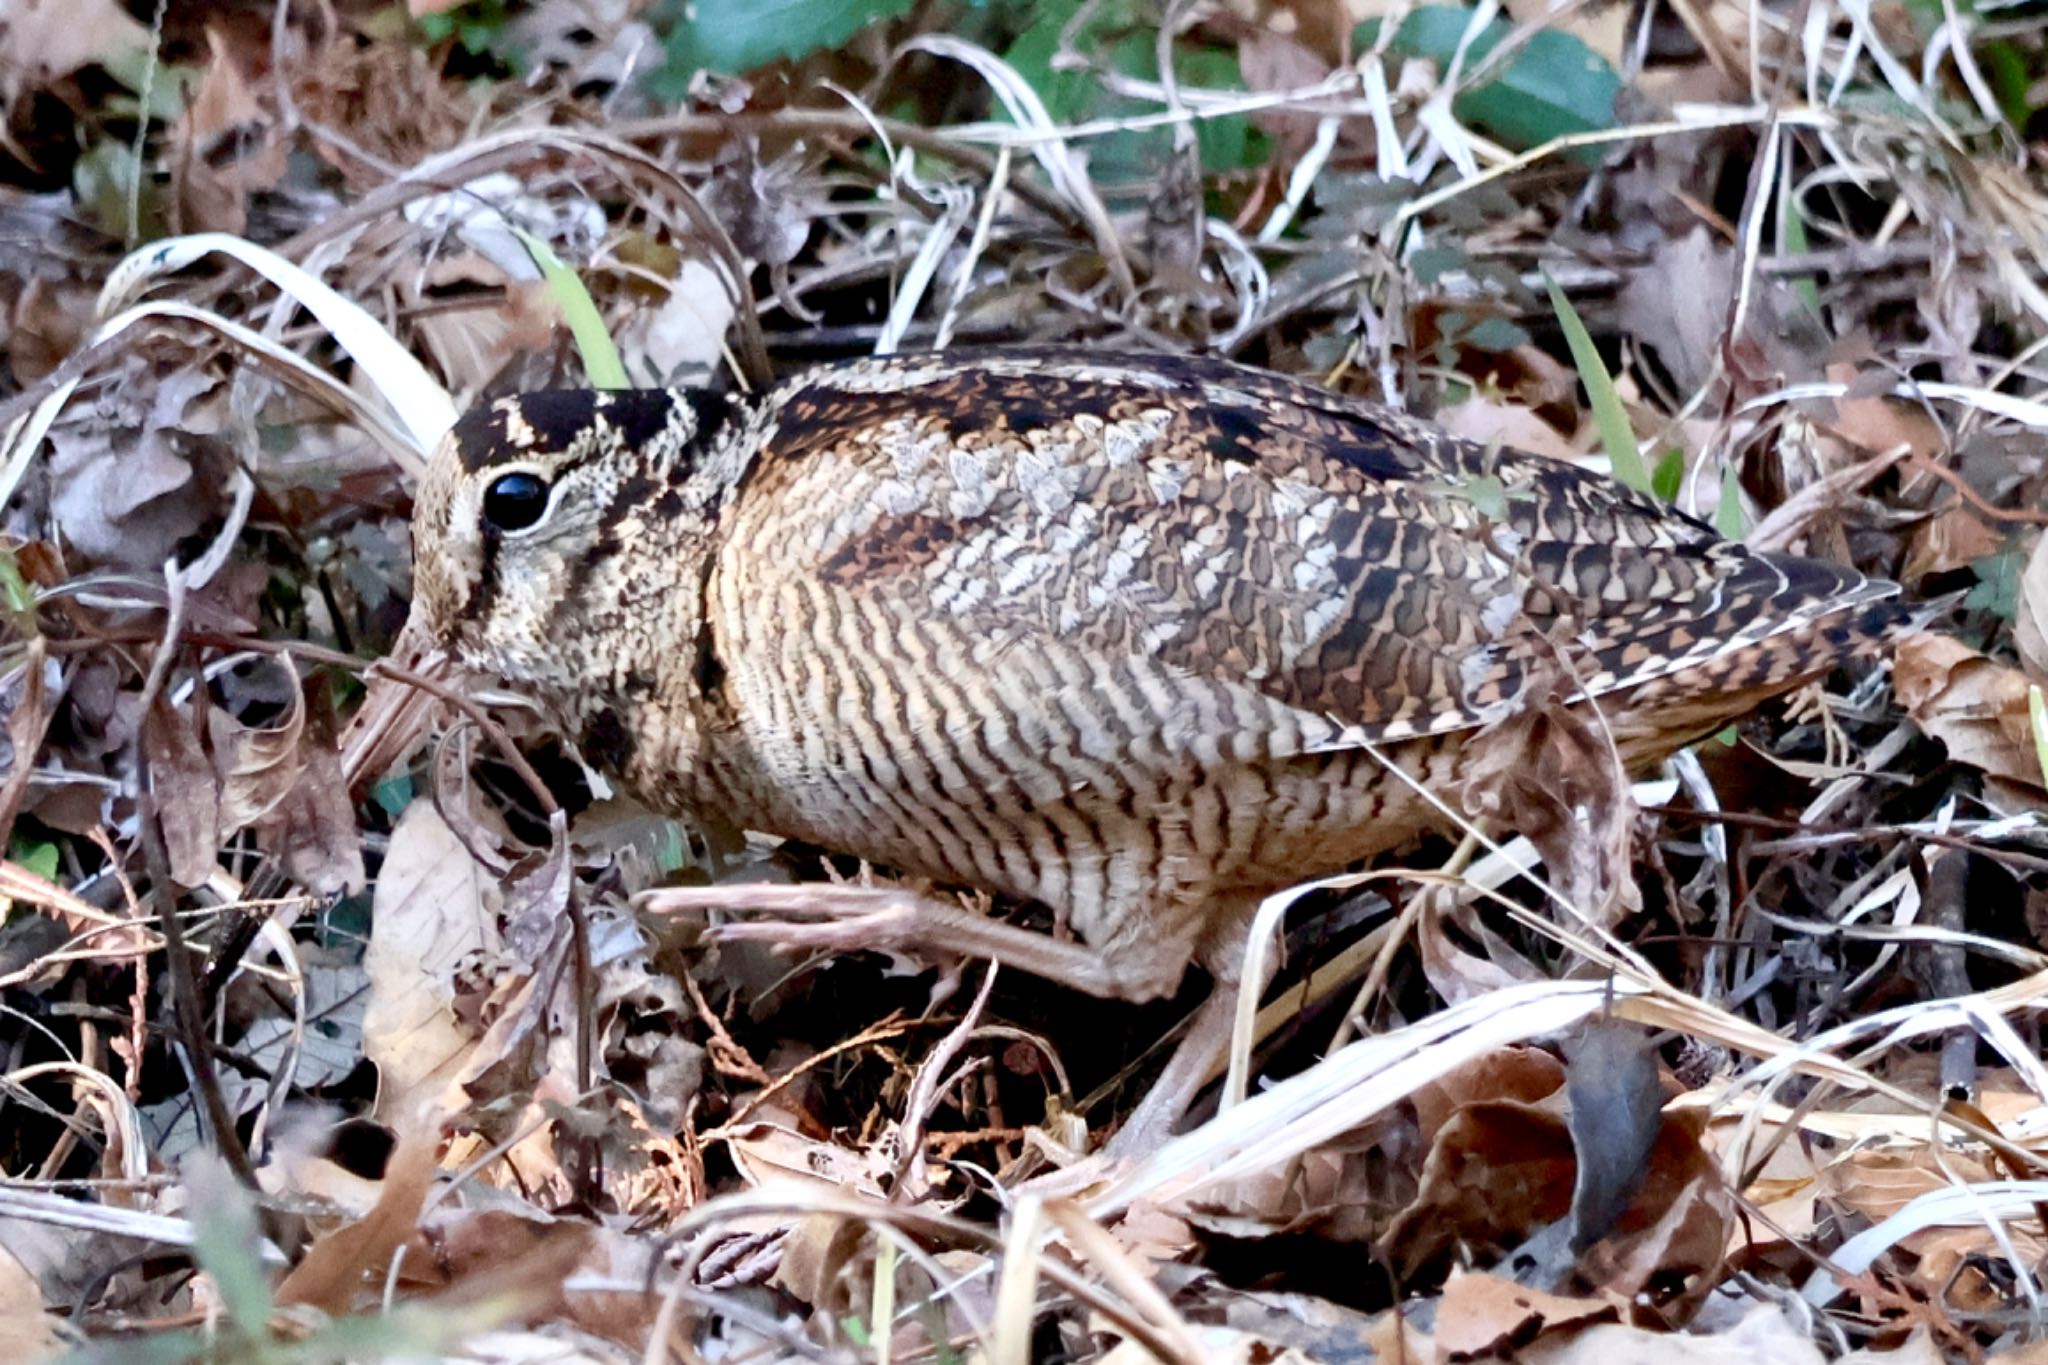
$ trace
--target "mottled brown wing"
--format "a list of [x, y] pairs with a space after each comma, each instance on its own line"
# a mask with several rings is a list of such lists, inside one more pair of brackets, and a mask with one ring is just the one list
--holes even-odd
[[1193, 673], [1242, 685], [1345, 726], [1348, 739], [1398, 738], [1482, 724], [1504, 712], [1540, 668], [1551, 675], [1560, 659], [1590, 696], [1697, 668], [1894, 590], [1836, 565], [1751, 553], [1692, 520], [1562, 461], [1465, 442], [1406, 416], [1224, 362], [1162, 357], [1113, 358], [1063, 350], [903, 357], [819, 370], [786, 388], [773, 408], [775, 428], [751, 480], [831, 488], [837, 513], [814, 536], [818, 573], [870, 593], [903, 592], [921, 610], [958, 616], [988, 635], [1074, 639], [1096, 654], [1135, 653]]

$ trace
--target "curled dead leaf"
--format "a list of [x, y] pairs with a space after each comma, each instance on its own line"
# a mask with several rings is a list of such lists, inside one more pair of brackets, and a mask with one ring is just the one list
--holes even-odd
[[227, 837], [267, 816], [297, 786], [305, 764], [300, 751], [305, 723], [305, 705], [298, 678], [287, 662], [269, 655], [244, 655], [232, 660], [211, 679], [216, 702], [207, 713], [208, 742], [220, 784], [221, 837]]
[[364, 1021], [364, 1052], [380, 1069], [379, 1113], [405, 1116], [418, 1103], [431, 1098], [462, 1065], [474, 1045], [475, 1033], [456, 1013], [457, 970], [471, 955], [497, 950], [497, 920], [485, 901], [498, 892], [429, 801], [416, 801], [404, 812], [392, 834], [375, 892], [370, 943], [364, 959], [371, 994]]
[[1551, 882], [1572, 906], [1594, 923], [1609, 926], [1642, 904], [1633, 878], [1631, 832], [1636, 810], [1631, 788], [1611, 738], [1585, 714], [1549, 698], [1526, 703], [1472, 739], [1463, 796], [1466, 812], [1523, 833], [1541, 853]]
[[247, 199], [251, 193], [275, 189], [287, 170], [288, 148], [276, 135], [273, 117], [241, 64], [242, 54], [211, 25], [206, 32], [211, 55], [186, 110], [172, 131], [173, 177], [181, 230], [241, 233], [248, 224]]
[[1894, 682], [1897, 697], [1916, 724], [1947, 748], [1950, 758], [2039, 793], [2048, 786], [2034, 745], [2028, 707], [2028, 676], [1948, 637], [1925, 632], [1902, 640], [1897, 649]]
[[336, 752], [326, 745], [310, 745], [305, 748], [300, 780], [258, 827], [263, 849], [279, 857], [291, 879], [319, 896], [332, 896], [361, 889], [366, 881], [360, 832]]

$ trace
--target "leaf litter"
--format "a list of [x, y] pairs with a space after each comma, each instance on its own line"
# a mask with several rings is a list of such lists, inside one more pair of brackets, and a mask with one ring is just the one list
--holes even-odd
[[[8, 504], [0, 572], [5, 1181], [0, 1187], [0, 1339], [28, 1358], [562, 1358], [1857, 1361], [2038, 1359], [2048, 1087], [2038, 1043], [2048, 929], [2048, 564], [2039, 18], [2025, 9], [1898, 3], [1388, 6], [1369, 1], [752, 6], [575, 2], [123, 8], [3, 0], [0, 90], [0, 414]], [[1180, 1139], [1133, 1168], [1097, 1157], [1187, 1007], [1105, 1004], [987, 966], [847, 951], [794, 957], [721, 930], [723, 911], [651, 915], [640, 892], [863, 906], [889, 874], [723, 828], [686, 829], [623, 804], [510, 697], [418, 690], [422, 650], [405, 631], [411, 477], [457, 409], [483, 396], [586, 379], [568, 317], [587, 307], [635, 383], [753, 383], [808, 361], [941, 342], [1212, 350], [1438, 417], [1463, 434], [1613, 470], [1724, 530], [1902, 580], [1926, 632], [1628, 786], [1604, 731], [1550, 707], [1510, 717], [1493, 777], [1439, 798], [1473, 833], [1269, 907], [1284, 965], [1265, 999], [1244, 1001], [1233, 1083]]]

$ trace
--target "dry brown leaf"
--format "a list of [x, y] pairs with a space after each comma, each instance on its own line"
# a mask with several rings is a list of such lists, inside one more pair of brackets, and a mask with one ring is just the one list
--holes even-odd
[[[1632, 1300], [1647, 1293], [1655, 1280], [1686, 1286], [1684, 1309], [1664, 1308], [1675, 1320], [1684, 1320], [1719, 1280], [1733, 1221], [1732, 1209], [1716, 1172], [1701, 1171], [1674, 1194], [1662, 1188], [1636, 1200], [1633, 1214], [1654, 1213], [1656, 1221], [1632, 1233], [1622, 1234], [1596, 1245], [1581, 1259], [1580, 1274], [1617, 1299]], [[1649, 1163], [1653, 1182], [1660, 1171], [1657, 1156]]]
[[1894, 681], [1897, 698], [1920, 727], [1946, 747], [1950, 758], [2011, 782], [2039, 790], [2047, 786], [2033, 741], [2026, 676], [1949, 637], [1926, 632], [1906, 637], [1897, 647]]
[[1411, 1312], [1405, 1304], [1399, 1308], [1382, 1313], [1367, 1331], [1363, 1344], [1370, 1353], [1365, 1359], [1374, 1361], [1411, 1362], [1415, 1365], [1434, 1365], [1438, 1358], [1431, 1338], [1413, 1324]]
[[1729, 1332], [1703, 1336], [1651, 1332], [1618, 1323], [1595, 1326], [1576, 1335], [1542, 1340], [1515, 1358], [1524, 1365], [1675, 1365], [1822, 1365], [1825, 1359], [1818, 1347], [1774, 1306], [1758, 1305]]
[[175, 196], [182, 231], [222, 231], [239, 234], [248, 226], [247, 200], [250, 193], [275, 189], [287, 170], [288, 147], [276, 134], [273, 117], [240, 63], [241, 54], [210, 25], [206, 33], [211, 56], [182, 117], [171, 131], [171, 150]]
[[[1418, 946], [1426, 978], [1432, 988], [1450, 1005], [1508, 987], [1541, 979], [1544, 974], [1479, 919], [1470, 897], [1461, 897], [1455, 887], [1431, 886], [1420, 892], [1424, 899], [1417, 928]], [[1487, 957], [1478, 956], [1464, 947], [1468, 940], [1486, 950]], [[1456, 936], [1446, 931], [1446, 925], [1457, 926]]]
[[1495, 826], [1512, 828], [1529, 838], [1543, 858], [1548, 879], [1568, 903], [1594, 923], [1609, 927], [1642, 904], [1633, 876], [1632, 829], [1636, 810], [1632, 789], [1611, 738], [1586, 713], [1547, 699], [1527, 702], [1468, 741], [1462, 793], [1466, 812]]
[[214, 509], [215, 497], [194, 478], [193, 457], [220, 430], [222, 387], [212, 377], [190, 367], [166, 377], [155, 386], [115, 385], [94, 403], [73, 403], [72, 416], [50, 431], [51, 508], [64, 540], [94, 560], [158, 574], [180, 541], [197, 532]]
[[754, 1189], [791, 1188], [848, 1192], [885, 1199], [894, 1163], [880, 1143], [851, 1147], [809, 1138], [796, 1131], [797, 1115], [770, 1109], [770, 1117], [726, 1131], [727, 1146], [743, 1179]]
[[[1258, 25], [1246, 34], [1238, 46], [1239, 68], [1248, 90], [1261, 93], [1290, 91], [1310, 87], [1327, 76], [1331, 65], [1324, 53], [1272, 26]], [[1251, 119], [1263, 132], [1284, 140], [1297, 154], [1316, 134], [1319, 119], [1313, 114], [1283, 108], [1256, 112]]]
[[43, 378], [81, 346], [93, 319], [94, 291], [81, 281], [27, 280], [13, 304], [6, 331], [6, 350], [14, 378], [23, 388]]
[[645, 359], [645, 373], [635, 375], [643, 382], [658, 384], [686, 381], [690, 375], [712, 372], [719, 365], [735, 308], [717, 273], [701, 261], [683, 260], [668, 287], [666, 299], [657, 307], [639, 312], [618, 334], [621, 353]]
[[306, 746], [300, 780], [258, 829], [262, 848], [281, 859], [288, 876], [314, 894], [328, 896], [358, 891], [366, 884], [361, 837], [354, 806], [341, 772], [339, 755], [322, 743]]
[[[2002, 1246], [1988, 1228], [1981, 1226], [1930, 1228], [1906, 1238], [1900, 1245], [1914, 1260], [1905, 1280], [1959, 1313], [1986, 1314], [2002, 1312], [2010, 1306], [2011, 1282], [1998, 1283], [2013, 1271]], [[2022, 1267], [2037, 1267], [2048, 1244], [2041, 1236], [2027, 1232], [2030, 1223], [2022, 1221], [2008, 1225], [2007, 1234]]]
[[37, 1362], [55, 1357], [61, 1344], [56, 1330], [58, 1319], [47, 1312], [41, 1289], [34, 1274], [4, 1247], [0, 1245], [0, 1358], [16, 1362]]
[[[421, 310], [414, 331], [450, 388], [467, 392], [481, 390], [498, 378], [518, 355], [545, 352], [558, 337], [562, 314], [544, 282], [515, 278], [481, 254], [466, 251], [439, 257], [422, 272], [415, 272], [402, 282], [403, 293]], [[476, 305], [456, 310], [432, 307], [433, 301], [452, 290], [476, 288]]]
[[1937, 1152], [1923, 1146], [1912, 1150], [1858, 1150], [1829, 1165], [1820, 1175], [1820, 1188], [1827, 1198], [1875, 1223], [1897, 1213], [1915, 1198], [1960, 1181], [1971, 1183], [1995, 1178], [1981, 1162], [1959, 1152]]
[[[1454, 1112], [1467, 1104], [1500, 1100], [1520, 1102], [1562, 1114], [1562, 1093], [1565, 1083], [1565, 1065], [1550, 1051], [1530, 1045], [1504, 1048], [1477, 1059], [1421, 1086], [1411, 1097], [1422, 1141], [1431, 1143]], [[1556, 1097], [1549, 1105], [1542, 1102]]]
[[[1290, 1345], [1277, 1345], [1258, 1335], [1219, 1325], [1192, 1327], [1191, 1338], [1201, 1351], [1199, 1358], [1208, 1365], [1322, 1365], [1316, 1356]], [[1096, 1365], [1154, 1365], [1160, 1357], [1135, 1339], [1126, 1337], [1097, 1358]]]
[[492, 908], [499, 893], [493, 879], [478, 865], [427, 800], [409, 805], [393, 832], [374, 895], [371, 938], [363, 961], [371, 989], [364, 1024], [364, 1051], [380, 1070], [378, 1114], [387, 1119], [408, 1114], [415, 1103], [431, 1097], [463, 1065], [477, 1035], [456, 1013], [457, 971], [468, 957], [498, 950], [498, 931]]
[[130, 15], [118, 0], [8, 0], [0, 6], [0, 49], [7, 57], [0, 65], [0, 106], [11, 105], [24, 91], [39, 88], [93, 63], [123, 64], [149, 47], [150, 31]]
[[1907, 1340], [1895, 1349], [1889, 1350], [1868, 1347], [1847, 1353], [1839, 1358], [1835, 1365], [1941, 1365], [1945, 1365], [1949, 1359], [1935, 1344], [1929, 1331], [1925, 1326], [1915, 1328]]
[[5, 772], [4, 782], [0, 782], [0, 848], [6, 847], [30, 780], [43, 739], [62, 693], [65, 679], [61, 665], [46, 657], [47, 640], [39, 634], [30, 640], [24, 661], [0, 682], [0, 712], [4, 712], [4, 750], [0, 750], [0, 770]]
[[1511, 1353], [1540, 1339], [1544, 1333], [1583, 1327], [1615, 1318], [1615, 1305], [1607, 1300], [1549, 1294], [1491, 1274], [1459, 1273], [1446, 1282], [1438, 1308], [1434, 1338], [1436, 1361], [1518, 1358]]
[[308, 1304], [334, 1316], [352, 1310], [357, 1294], [370, 1282], [380, 1288], [393, 1252], [410, 1241], [437, 1170], [438, 1134], [432, 1125], [422, 1122], [403, 1131], [388, 1160], [377, 1201], [368, 1214], [319, 1238], [276, 1290], [279, 1304]]
[[1475, 392], [1472, 398], [1437, 411], [1436, 419], [1447, 431], [1484, 445], [1498, 443], [1505, 447], [1566, 459], [1575, 458], [1578, 454], [1570, 439], [1526, 406], [1484, 397]]
[[1413, 1151], [1413, 1139], [1404, 1129], [1385, 1130], [1374, 1124], [1358, 1133], [1323, 1143], [1292, 1161], [1206, 1190], [1198, 1205], [1184, 1212], [1187, 1225], [1242, 1240], [1284, 1232], [1313, 1235], [1317, 1240], [1339, 1244], [1367, 1243], [1381, 1236], [1391, 1213], [1413, 1201], [1416, 1191], [1413, 1173], [1387, 1160], [1387, 1149]]
[[1633, 31], [1628, 12], [1619, 6], [1589, 6], [1562, 12], [1552, 11], [1544, 0], [1506, 0], [1503, 8], [1517, 24], [1535, 28], [1554, 28], [1578, 38], [1612, 67], [1628, 70], [1628, 44]]
[[1846, 396], [1833, 400], [1834, 415], [1819, 424], [1873, 456], [1904, 448], [1923, 458], [1937, 458], [1948, 448], [1944, 432], [1923, 405], [1887, 396], [1897, 383], [1892, 371], [1875, 366], [1862, 373], [1850, 362], [1838, 361], [1825, 367], [1827, 381], [1851, 386]]
[[1442, 1127], [1425, 1160], [1421, 1185], [1413, 1202], [1391, 1223], [1382, 1241], [1406, 1281], [1454, 1248], [1504, 1248], [1527, 1239], [1539, 1229], [1564, 1217], [1569, 1209], [1575, 1166], [1570, 1136], [1560, 1116], [1519, 1102], [1483, 1102], [1464, 1106]]
[[216, 868], [219, 847], [220, 813], [217, 777], [184, 713], [159, 697], [144, 721], [143, 738], [157, 814], [173, 879], [182, 886], [195, 887], [206, 881]]
[[1734, 253], [1701, 226], [1682, 237], [1660, 239], [1649, 265], [1632, 273], [1617, 299], [1619, 321], [1625, 332], [1652, 342], [1680, 392], [1693, 392], [1715, 371], [1735, 282]]
[[422, 1223], [432, 1253], [408, 1257], [404, 1269], [407, 1289], [467, 1302], [510, 1297], [522, 1319], [535, 1324], [567, 1321], [598, 1337], [638, 1351], [646, 1345], [662, 1296], [635, 1292], [567, 1292], [572, 1276], [637, 1285], [650, 1279], [650, 1261], [660, 1258], [661, 1241], [600, 1224], [553, 1219], [526, 1204], [481, 1210], [439, 1206]]
[[[1955, 502], [1913, 530], [1909, 538], [1906, 563], [1901, 571], [1902, 582], [1916, 583], [1927, 577], [1952, 573], [1968, 567], [1977, 560], [1999, 553], [2005, 543], [1998, 531], [1978, 517], [1966, 503]], [[2048, 593], [2048, 583], [2044, 583], [2044, 593]]]
[[[229, 704], [209, 706], [207, 716], [208, 742], [219, 779], [221, 838], [226, 838], [269, 815], [299, 783], [303, 770], [301, 743], [307, 716], [302, 689], [289, 663], [273, 656], [253, 656], [213, 680]], [[256, 723], [243, 723], [242, 715]]]

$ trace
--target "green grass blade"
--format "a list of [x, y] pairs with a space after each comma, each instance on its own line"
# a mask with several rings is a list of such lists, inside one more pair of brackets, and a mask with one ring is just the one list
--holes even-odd
[[616, 348], [589, 293], [576, 272], [563, 262], [544, 242], [516, 226], [512, 229], [541, 271], [550, 292], [567, 321], [590, 383], [600, 389], [623, 389], [631, 386]]
[[1554, 310], [1565, 334], [1576, 367], [1587, 390], [1602, 445], [1610, 459], [1614, 478], [1626, 487], [1649, 495], [1653, 481], [1640, 453], [1628, 419], [1614, 385], [1583, 322], [1559, 286], [1545, 270], [1544, 278]]
[[1715, 515], [1715, 527], [1725, 538], [1738, 541], [1744, 539], [1749, 529], [1741, 501], [1739, 479], [1735, 465], [1727, 462], [1722, 469], [1721, 492]]

